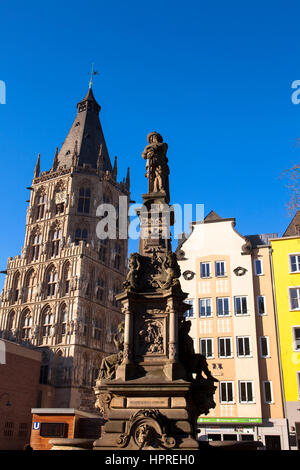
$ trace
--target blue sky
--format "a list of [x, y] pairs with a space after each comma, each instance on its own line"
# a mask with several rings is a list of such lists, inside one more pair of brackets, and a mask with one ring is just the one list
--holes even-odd
[[94, 93], [102, 108], [100, 116], [111, 158], [118, 155], [119, 177], [125, 175], [127, 166], [131, 166], [132, 198], [140, 202], [140, 194], [146, 191], [145, 164], [141, 157], [148, 132], [155, 130], [161, 133], [169, 145], [171, 199], [173, 203], [204, 203], [206, 213], [213, 209], [224, 217], [236, 217], [238, 230], [243, 234], [274, 232], [282, 233], [290, 221], [285, 206], [290, 196], [280, 176], [283, 170], [299, 162], [300, 150], [294, 144], [300, 136], [300, 105], [293, 105], [291, 83], [300, 78], [300, 30], [299, 25], [300, 3], [295, 1], [184, 1], [80, 1], [24, 2], [12, 0], [1, 4], [1, 47], [0, 80], [5, 81], [7, 89], [7, 105], [0, 105], [1, 212], [0, 251], [0, 269], [5, 269], [8, 256], [19, 254], [24, 238], [26, 203], [37, 155], [41, 154], [42, 171], [51, 166], [56, 146], [60, 147], [74, 118], [77, 103], [87, 92], [90, 68], [93, 61], [100, 75], [95, 78]]

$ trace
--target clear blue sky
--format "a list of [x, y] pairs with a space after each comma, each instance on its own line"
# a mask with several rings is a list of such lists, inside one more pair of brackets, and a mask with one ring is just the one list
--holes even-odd
[[61, 145], [74, 118], [77, 103], [87, 92], [90, 68], [93, 61], [101, 76], [95, 77], [94, 93], [102, 108], [100, 116], [111, 158], [118, 154], [120, 176], [125, 175], [127, 166], [131, 166], [132, 198], [140, 201], [140, 194], [146, 191], [145, 166], [141, 156], [149, 132], [155, 130], [161, 133], [169, 145], [171, 199], [173, 203], [204, 203], [206, 213], [213, 209], [224, 217], [236, 217], [238, 230], [243, 234], [271, 232], [283, 232], [289, 221], [285, 207], [289, 196], [280, 175], [283, 170], [299, 161], [300, 151], [294, 144], [300, 133], [300, 106], [291, 103], [291, 83], [300, 78], [299, 29], [300, 3], [295, 1], [184, 1], [79, 1], [13, 1], [1, 3], [1, 50], [0, 79], [7, 83], [7, 105], [0, 105], [1, 211], [0, 252], [0, 268], [5, 269], [8, 256], [19, 254], [24, 238], [25, 213], [29, 194], [25, 188], [31, 184], [37, 153], [41, 154], [42, 170], [50, 168], [56, 147]]

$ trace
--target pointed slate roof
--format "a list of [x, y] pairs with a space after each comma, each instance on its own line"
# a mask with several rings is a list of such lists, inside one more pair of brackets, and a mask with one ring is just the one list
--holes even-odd
[[219, 220], [223, 220], [222, 217], [219, 216], [216, 212], [212, 210], [204, 219], [204, 222], [210, 222]]
[[283, 235], [283, 237], [294, 236], [299, 236], [300, 234], [300, 211], [297, 211], [294, 216]]
[[100, 106], [95, 99], [91, 86], [85, 97], [77, 105], [77, 114], [70, 130], [57, 156], [57, 169], [65, 166], [68, 168], [72, 166], [74, 152], [75, 148], [78, 156], [78, 166], [83, 166], [83, 164], [90, 164], [93, 168], [97, 168], [97, 163], [100, 147], [102, 144], [103, 170], [112, 172], [112, 167], [108, 152], [99, 117]]

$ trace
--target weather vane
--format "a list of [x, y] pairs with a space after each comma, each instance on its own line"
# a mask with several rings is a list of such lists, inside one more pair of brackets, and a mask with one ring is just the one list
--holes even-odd
[[92, 88], [93, 81], [93, 77], [94, 75], [98, 75], [99, 74], [98, 71], [94, 71], [94, 63], [92, 63], [92, 66], [90, 79], [89, 84], [89, 88]]

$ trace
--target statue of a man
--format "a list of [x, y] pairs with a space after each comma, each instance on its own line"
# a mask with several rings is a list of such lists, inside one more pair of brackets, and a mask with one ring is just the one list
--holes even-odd
[[103, 359], [101, 363], [99, 375], [98, 379], [111, 379], [115, 378], [115, 374], [117, 367], [122, 361], [123, 357], [124, 343], [124, 333], [125, 323], [121, 322], [118, 326], [118, 333], [114, 334], [113, 341], [118, 352], [114, 354], [108, 356]]
[[141, 266], [141, 264], [139, 260], [139, 254], [137, 253], [132, 253], [129, 258], [129, 270], [127, 275], [126, 280], [123, 284], [124, 288], [127, 290], [133, 289], [137, 289], [139, 285], [139, 278], [138, 274], [140, 270]]
[[142, 154], [142, 157], [147, 160], [146, 167], [146, 175], [145, 175], [148, 179], [148, 189], [149, 193], [154, 192], [166, 192], [166, 197], [168, 203], [169, 201], [169, 182], [168, 177], [169, 173], [168, 160], [166, 156], [168, 147], [167, 143], [164, 143], [161, 135], [156, 132], [152, 132], [147, 136], [148, 144], [145, 148]]
[[189, 380], [193, 380], [192, 374], [196, 372], [196, 382], [203, 380], [202, 371], [206, 376], [207, 380], [214, 382], [218, 382], [218, 380], [214, 378], [208, 368], [208, 365], [205, 356], [201, 354], [196, 354], [194, 350], [193, 339], [189, 336], [189, 332], [191, 327], [191, 320], [181, 322], [179, 329], [178, 336], [179, 352], [178, 356], [179, 360], [186, 369], [187, 375]]

